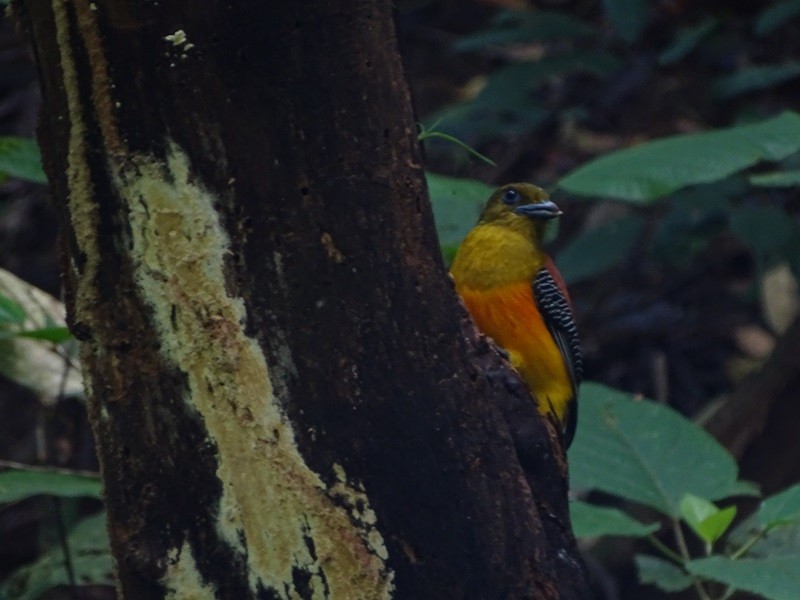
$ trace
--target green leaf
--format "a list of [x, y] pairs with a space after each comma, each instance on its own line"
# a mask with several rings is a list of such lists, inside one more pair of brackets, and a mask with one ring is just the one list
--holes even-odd
[[778, 254], [789, 241], [797, 227], [791, 216], [781, 209], [770, 206], [742, 206], [733, 211], [730, 218], [731, 228], [734, 234], [751, 247], [755, 253], [762, 257]]
[[736, 495], [753, 494], [752, 488], [737, 480], [738, 468], [732, 456], [704, 430], [669, 407], [650, 401], [633, 401], [628, 394], [589, 381], [580, 387], [580, 416], [576, 438], [569, 452], [571, 489], [595, 489], [646, 505], [674, 518], [680, 517], [679, 504], [685, 493], [689, 493], [714, 500]]
[[509, 10], [502, 12], [494, 19], [490, 28], [465, 37], [453, 45], [454, 50], [461, 52], [476, 50], [491, 46], [517, 43], [548, 42], [566, 39], [574, 39], [592, 36], [597, 32], [590, 25], [563, 12], [549, 11], [527, 11]]
[[38, 183], [46, 183], [47, 179], [42, 169], [40, 153], [35, 140], [20, 137], [6, 136], [0, 138], [0, 172], [22, 179]]
[[789, 488], [762, 501], [757, 513], [759, 521], [764, 528], [771, 528], [783, 524], [796, 522], [800, 521], [800, 483]]
[[569, 505], [574, 534], [578, 538], [606, 536], [644, 537], [658, 530], [661, 526], [657, 523], [647, 524], [641, 523], [618, 509], [602, 507], [579, 501], [571, 501]]
[[800, 587], [800, 554], [797, 555], [735, 560], [720, 556], [714, 556], [688, 562], [686, 566], [687, 570], [694, 575], [719, 582], [737, 589], [760, 595], [769, 600], [797, 600]]
[[800, 14], [800, 0], [786, 0], [781, 2], [777, 2], [763, 11], [758, 17], [755, 22], [754, 29], [755, 33], [760, 36], [765, 36], [771, 33], [794, 17]]
[[[75, 578], [79, 584], [114, 585], [113, 572], [113, 563], [109, 548], [109, 541], [105, 524], [105, 513], [101, 513], [77, 523], [67, 537]], [[41, 556], [36, 562], [18, 569], [7, 578], [0, 587], [0, 598], [7, 600], [36, 600], [49, 589], [59, 585], [68, 585], [70, 582], [61, 548], [55, 547]]]
[[748, 180], [751, 185], [762, 187], [789, 187], [800, 186], [800, 170], [786, 170], [767, 173], [762, 173], [750, 176]]
[[718, 78], [711, 85], [712, 94], [719, 99], [727, 99], [753, 91], [767, 89], [779, 85], [800, 75], [800, 64], [793, 62], [780, 65], [762, 65], [743, 68], [730, 75]]
[[700, 497], [690, 494], [685, 494], [679, 505], [680, 512], [683, 519], [700, 538], [708, 544], [712, 544], [725, 533], [736, 515], [736, 507], [732, 506], [724, 509], [720, 509], [712, 503]]
[[650, 2], [647, 0], [603, 0], [603, 4], [607, 16], [622, 39], [629, 43], [637, 41], [648, 24], [650, 19]]
[[27, 318], [27, 314], [23, 307], [10, 299], [3, 295], [0, 295], [0, 326], [10, 323], [17, 324], [23, 324]]
[[668, 48], [665, 49], [659, 56], [659, 63], [664, 66], [671, 65], [678, 62], [694, 50], [700, 42], [718, 27], [718, 20], [712, 17], [707, 17], [696, 25], [679, 29], [675, 38]]
[[633, 558], [637, 567], [640, 582], [644, 584], [651, 584], [666, 592], [677, 592], [685, 589], [692, 585], [692, 578], [674, 563], [658, 558], [652, 556], [638, 554]]
[[484, 205], [495, 189], [477, 180], [453, 178], [426, 172], [427, 183], [440, 243], [444, 247], [456, 247], [475, 224]]
[[681, 500], [679, 505], [680, 511], [680, 515], [690, 526], [694, 526], [700, 523], [708, 517], [720, 511], [717, 506], [703, 498], [690, 494], [685, 494]]
[[72, 335], [67, 327], [52, 326], [34, 329], [11, 332], [11, 335], [15, 337], [21, 337], [40, 340], [47, 341], [59, 344], [71, 339]]
[[628, 215], [602, 225], [578, 235], [558, 254], [556, 262], [563, 278], [569, 283], [575, 283], [601, 274], [619, 265], [630, 253], [641, 234], [645, 223], [644, 218], [637, 215]]
[[90, 477], [76, 474], [38, 470], [31, 470], [11, 469], [0, 473], [0, 504], [12, 502], [36, 495], [50, 495], [62, 497], [85, 497], [102, 498], [102, 485], [99, 477]]
[[778, 116], [758, 123], [701, 133], [669, 137], [611, 153], [590, 162], [574, 171], [561, 180], [559, 186], [570, 193], [588, 196], [613, 198], [638, 203], [651, 202], [687, 186], [718, 181], [764, 160], [779, 161], [800, 150], [800, 115], [789, 111]]

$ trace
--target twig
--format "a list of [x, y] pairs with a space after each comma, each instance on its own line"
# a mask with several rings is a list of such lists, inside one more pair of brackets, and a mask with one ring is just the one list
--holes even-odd
[[[672, 520], [672, 527], [680, 553], [684, 560], [684, 564], [690, 561], [691, 558], [679, 520]], [[702, 600], [711, 600], [711, 598], [703, 586], [701, 582], [696, 576], [692, 575], [692, 584], [699, 597]]]
[[70, 590], [70, 594], [74, 600], [78, 600], [77, 583], [70, 549], [67, 537], [67, 533], [63, 517], [63, 513], [61, 503], [61, 498], [54, 496], [52, 497], [54, 508], [56, 524], [59, 540], [64, 556], [64, 563], [68, 578]]
[[800, 345], [800, 318], [796, 318], [790, 327], [778, 341], [775, 349], [760, 370], [747, 378], [728, 398], [726, 402], [712, 415], [707, 419], [705, 426], [734, 456], [739, 457], [750, 443], [761, 433], [773, 404], [785, 389], [795, 380], [800, 369], [800, 354], [797, 350]]

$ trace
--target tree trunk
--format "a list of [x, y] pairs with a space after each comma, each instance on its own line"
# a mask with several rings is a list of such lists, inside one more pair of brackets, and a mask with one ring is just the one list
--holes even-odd
[[564, 458], [550, 426], [541, 422], [519, 381], [466, 319], [441, 261], [423, 178], [409, 98], [396, 48], [388, 0], [286, 2], [19, 0], [15, 9], [30, 33], [43, 82], [45, 106], [39, 135], [47, 172], [63, 221], [63, 265], [70, 324], [81, 345], [92, 422], [105, 481], [109, 526], [121, 593], [126, 598], [586, 598], [588, 587], [567, 519]]

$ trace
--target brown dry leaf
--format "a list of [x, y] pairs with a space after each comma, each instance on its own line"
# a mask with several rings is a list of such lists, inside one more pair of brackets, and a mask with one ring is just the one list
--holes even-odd
[[766, 272], [761, 281], [761, 304], [763, 316], [773, 331], [779, 334], [784, 333], [788, 328], [800, 311], [800, 291], [797, 280], [787, 263], [781, 263]]
[[738, 347], [747, 357], [755, 359], [764, 359], [769, 356], [774, 348], [776, 342], [775, 337], [762, 327], [754, 325], [745, 325], [737, 328], [734, 333], [734, 338]]

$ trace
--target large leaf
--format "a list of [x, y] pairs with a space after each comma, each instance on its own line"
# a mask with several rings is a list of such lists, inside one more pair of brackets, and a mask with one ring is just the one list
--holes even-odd
[[89, 477], [82, 475], [68, 473], [33, 470], [12, 469], [0, 473], [0, 504], [12, 502], [36, 495], [50, 495], [64, 497], [92, 497], [100, 499], [102, 495], [102, 485], [99, 477]]
[[[726, 539], [732, 548], [748, 547], [746, 558], [753, 558], [786, 555], [800, 555], [800, 484], [796, 484], [777, 494], [763, 500], [758, 510], [736, 526]], [[753, 538], [758, 539], [754, 544]]]
[[615, 152], [594, 160], [572, 172], [559, 182], [559, 186], [570, 193], [589, 196], [614, 198], [639, 203], [651, 202], [687, 186], [718, 181], [762, 161], [779, 161], [800, 150], [800, 114], [786, 112], [780, 115], [758, 123], [701, 133], [675, 136], [654, 141]]
[[639, 580], [644, 584], [651, 584], [666, 592], [677, 592], [688, 588], [692, 583], [692, 578], [683, 571], [680, 567], [673, 563], [662, 559], [647, 555], [638, 554], [634, 558], [639, 574]]
[[754, 494], [753, 488], [738, 480], [738, 468], [732, 456], [704, 430], [668, 407], [651, 401], [633, 401], [627, 394], [596, 383], [586, 382], [580, 388], [580, 415], [577, 435], [569, 453], [571, 487], [575, 489], [596, 489], [652, 507], [676, 519], [680, 516], [679, 503], [686, 493], [714, 500], [742, 494]]
[[575, 537], [580, 538], [603, 536], [643, 537], [658, 530], [660, 526], [656, 523], [650, 524], [641, 523], [620, 510], [606, 507], [602, 507], [579, 501], [571, 501], [569, 505], [571, 520]]
[[800, 484], [797, 484], [781, 492], [763, 500], [757, 513], [759, 522], [763, 527], [770, 528], [785, 523], [795, 523], [800, 522]]
[[426, 172], [428, 188], [440, 243], [446, 254], [454, 252], [458, 245], [468, 232], [475, 224], [484, 205], [494, 190], [491, 186], [475, 180], [453, 178]]
[[557, 256], [558, 268], [566, 282], [573, 283], [599, 275], [618, 265], [629, 255], [643, 228], [645, 221], [640, 215], [629, 215], [604, 224], [576, 236]]
[[10, 137], [0, 137], [0, 172], [12, 176], [38, 183], [46, 183], [47, 179], [42, 169], [40, 153], [35, 140], [25, 138], [8, 136]]
[[727, 557], [717, 556], [691, 561], [685, 566], [690, 573], [759, 595], [769, 600], [797, 600], [800, 587], [800, 555], [792, 555], [750, 559], [733, 560]]
[[[96, 584], [113, 585], [113, 565], [105, 523], [105, 513], [101, 513], [80, 522], [72, 529], [67, 538], [75, 578], [78, 585]], [[14, 572], [0, 587], [0, 598], [7, 600], [36, 600], [46, 591], [58, 585], [68, 585], [70, 581], [61, 547], [56, 547], [42, 555], [37, 561]]]
[[779, 65], [760, 65], [739, 69], [735, 73], [716, 79], [711, 86], [712, 93], [718, 98], [727, 99], [750, 92], [770, 88], [790, 80], [800, 75], [800, 64], [793, 62]]

